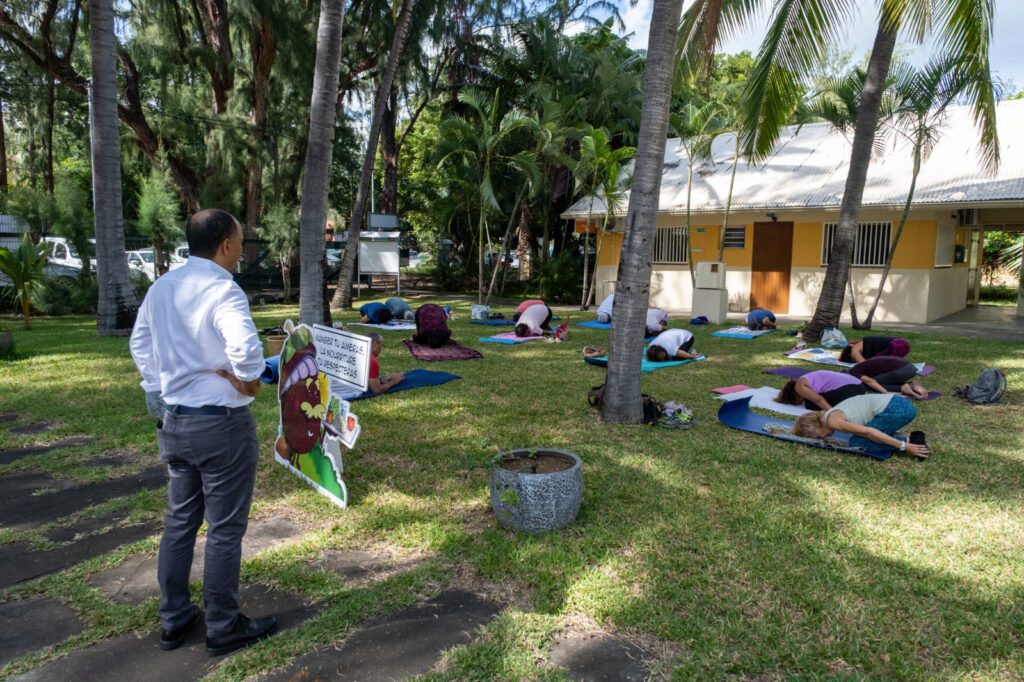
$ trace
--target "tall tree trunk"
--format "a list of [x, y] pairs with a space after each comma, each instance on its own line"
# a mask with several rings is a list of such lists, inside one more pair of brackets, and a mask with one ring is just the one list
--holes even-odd
[[254, 139], [249, 149], [249, 161], [246, 169], [244, 235], [247, 241], [243, 252], [247, 262], [254, 262], [259, 253], [258, 235], [254, 229], [259, 225], [262, 201], [262, 154], [267, 142], [266, 120], [267, 116], [269, 82], [273, 64], [276, 58], [276, 40], [268, 18], [261, 15], [258, 25], [253, 26], [254, 31], [250, 43], [253, 66], [252, 109], [250, 120], [254, 128]]
[[847, 283], [847, 298], [851, 316], [851, 327], [855, 329], [860, 329], [862, 328], [858, 319], [856, 307], [856, 298], [853, 286], [853, 280], [852, 276], [853, 270], [852, 264], [848, 272]]
[[90, 50], [93, 73], [91, 92], [92, 169], [94, 216], [97, 253], [98, 295], [97, 332], [100, 336], [129, 334], [133, 327], [139, 303], [131, 281], [124, 245], [125, 241], [122, 219], [122, 200], [118, 118], [116, 92], [117, 76], [115, 60], [116, 50], [112, 0], [89, 0], [90, 22]]
[[814, 342], [819, 340], [824, 329], [838, 325], [843, 303], [843, 292], [849, 272], [853, 248], [874, 138], [880, 113], [880, 107], [897, 34], [897, 27], [888, 13], [883, 10], [870, 56], [855, 127], [849, 170], [836, 231], [822, 288], [814, 314], [801, 336], [806, 340]]
[[736, 139], [734, 153], [734, 160], [726, 202], [725, 212], [719, 238], [719, 247], [717, 260], [722, 261], [724, 254], [724, 243], [731, 205], [736, 171], [739, 159], [740, 139], [740, 131], [737, 127], [736, 134]]
[[383, 214], [397, 215], [398, 173], [397, 163], [398, 157], [396, 134], [396, 125], [398, 101], [398, 90], [394, 86], [391, 90], [382, 120], [380, 136], [380, 154], [383, 167], [383, 179], [382, 186], [377, 198], [378, 211]]
[[878, 289], [867, 313], [863, 328], [870, 329], [875, 312], [883, 292], [891, 267], [892, 261], [900, 240], [911, 206], [921, 165], [922, 150], [919, 143], [915, 148], [914, 164], [910, 189], [900, 219], [897, 231], [893, 239], [883, 270]]
[[611, 330], [606, 389], [602, 406], [602, 417], [609, 422], [637, 423], [642, 416], [641, 379], [642, 330], [649, 298], [652, 260], [672, 88], [678, 28], [683, 0], [654, 0], [650, 25], [646, 66], [643, 85], [643, 101], [635, 164], [612, 316], [617, 322]]
[[580, 310], [587, 310], [589, 271], [589, 234], [591, 223], [593, 200], [591, 196], [591, 202], [588, 208], [588, 213], [584, 233], [584, 256], [583, 279], [581, 302]]
[[347, 245], [338, 283], [331, 306], [335, 308], [350, 308], [352, 298], [351, 285], [362, 220], [371, 180], [381, 124], [397, 68], [409, 29], [411, 12], [416, 0], [403, 0], [397, 21], [387, 66], [376, 93], [374, 111], [359, 185], [348, 233]]
[[44, 130], [44, 151], [43, 186], [44, 192], [52, 197], [54, 192], [53, 142], [55, 83], [53, 76], [46, 76], [47, 87], [46, 118]]
[[528, 186], [524, 184], [517, 194], [509, 217], [509, 221], [499, 249], [499, 258], [495, 260], [493, 272], [486, 299], [483, 303], [488, 304], [496, 286], [498, 271], [504, 269], [507, 273], [507, 263], [508, 245], [510, 241], [513, 227], [516, 225], [517, 219], [519, 213], [518, 209]]
[[[691, 209], [693, 162], [693, 155], [691, 151], [687, 149], [688, 161], [688, 171], [687, 194], [685, 235], [686, 237], [687, 261], [691, 280], [691, 292], [694, 292], [696, 288], [696, 280], [692, 252], [691, 227]], [[692, 297], [691, 299], [691, 309], [692, 307]]]
[[8, 193], [8, 169], [6, 153], [6, 138], [4, 125], [3, 102], [4, 101], [0, 100], [0, 195], [5, 197]]
[[330, 311], [322, 295], [326, 254], [325, 230], [330, 172], [333, 152], [337, 105], [337, 93], [344, 12], [344, 0], [322, 0], [317, 35], [317, 47], [310, 117], [309, 141], [305, 160], [300, 217], [300, 321], [309, 325], [326, 323], [330, 318]]

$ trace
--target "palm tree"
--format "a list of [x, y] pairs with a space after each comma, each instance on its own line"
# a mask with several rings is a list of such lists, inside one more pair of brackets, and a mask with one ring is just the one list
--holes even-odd
[[939, 138], [946, 111], [970, 84], [969, 73], [962, 69], [959, 62], [948, 59], [940, 59], [932, 62], [919, 71], [909, 68], [898, 69], [895, 80], [892, 129], [906, 140], [910, 146], [913, 157], [913, 168], [910, 186], [897, 229], [887, 256], [877, 291], [861, 328], [869, 329], [891, 268], [892, 259], [898, 246], [910, 209], [922, 163], [926, 160]]
[[336, 308], [350, 308], [352, 298], [351, 287], [359, 235], [375, 161], [381, 124], [388, 105], [393, 82], [409, 30], [411, 14], [415, 0], [403, 0], [396, 25], [386, 69], [378, 85], [373, 115], [361, 175], [348, 232], [347, 245], [338, 284], [331, 305]]
[[[595, 197], [600, 195], [605, 206], [602, 228], [598, 234], [602, 234], [622, 197], [622, 169], [625, 163], [635, 156], [636, 149], [632, 147], [611, 148], [606, 130], [587, 126], [580, 141], [580, 159], [573, 170], [578, 188], [591, 196], [584, 237], [585, 252], [584, 257], [583, 290], [581, 310], [586, 310], [590, 304], [593, 297], [593, 278], [588, 275], [589, 257], [590, 229]], [[595, 270], [604, 238], [597, 241], [598, 252], [595, 258]]]
[[112, 0], [90, 0], [90, 50], [93, 72], [90, 94], [90, 124], [92, 139], [93, 198], [97, 255], [98, 294], [97, 332], [100, 336], [129, 334], [133, 327], [139, 304], [131, 279], [124, 247], [124, 233], [122, 219], [122, 200], [117, 99], [116, 46]]
[[25, 329], [30, 331], [30, 300], [32, 292], [37, 288], [47, 262], [48, 244], [42, 242], [34, 245], [26, 233], [14, 253], [0, 246], [0, 273], [4, 274], [10, 280], [12, 288], [12, 296], [17, 304], [21, 306], [24, 318]]
[[300, 322], [311, 324], [330, 322], [330, 310], [324, 295], [324, 272], [326, 253], [325, 230], [330, 169], [333, 151], [336, 116], [344, 0], [322, 0], [317, 35], [316, 61], [310, 115], [309, 139], [304, 171], [300, 220]]
[[694, 166], [698, 160], [709, 158], [711, 154], [711, 146], [715, 138], [723, 132], [711, 126], [721, 112], [720, 103], [709, 100], [698, 107], [695, 103], [687, 103], [682, 112], [682, 121], [675, 126], [675, 132], [679, 135], [680, 143], [687, 155], [688, 169], [685, 232], [688, 263], [692, 287], [696, 288], [695, 272], [692, 254], [691, 227], [691, 208], [692, 178]]
[[532, 133], [538, 126], [536, 118], [513, 110], [499, 117], [499, 94], [496, 90], [491, 101], [478, 92], [462, 91], [458, 99], [470, 108], [474, 115], [471, 120], [456, 115], [443, 120], [440, 129], [441, 140], [438, 146], [438, 168], [457, 163], [471, 175], [466, 180], [474, 186], [477, 202], [478, 294], [478, 303], [483, 303], [484, 273], [484, 244], [490, 242], [487, 217], [490, 211], [500, 211], [493, 184], [495, 172], [515, 170], [526, 174], [537, 165], [531, 152], [521, 151], [513, 155], [502, 154], [502, 144], [515, 132], [523, 128]]
[[657, 217], [677, 42], [677, 29], [683, 0], [655, 0], [653, 4], [643, 88], [643, 102], [635, 163], [612, 317], [618, 321], [611, 331], [606, 391], [602, 406], [602, 416], [606, 421], [635, 423], [640, 421], [642, 410], [640, 371], [643, 342], [642, 326], [649, 298], [652, 256]]
[[[804, 338], [817, 340], [825, 327], [837, 325], [841, 311], [869, 162], [893, 49], [901, 30], [918, 43], [934, 35], [938, 51], [963, 64], [971, 82], [964, 95], [971, 101], [981, 133], [982, 150], [988, 167], [994, 168], [998, 163], [994, 89], [990, 74], [988, 56], [995, 0], [964, 2], [957, 0], [879, 0], [879, 22], [866, 73], [853, 140], [848, 176], [829, 263], [815, 313], [804, 332]], [[823, 57], [829, 46], [841, 41], [840, 26], [859, 6], [846, 0], [818, 0], [814, 2], [774, 0], [774, 13], [758, 57], [758, 65], [745, 91], [744, 120], [742, 124], [744, 154], [757, 160], [766, 157], [795, 109], [801, 93], [799, 79], [809, 66]], [[720, 35], [752, 19], [766, 4], [766, 0], [696, 0], [680, 25], [682, 59], [689, 68], [707, 68]]]

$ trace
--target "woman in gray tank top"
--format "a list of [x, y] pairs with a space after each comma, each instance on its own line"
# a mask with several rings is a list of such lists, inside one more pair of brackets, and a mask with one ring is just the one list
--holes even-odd
[[928, 458], [930, 450], [926, 444], [916, 444], [894, 436], [897, 431], [911, 422], [916, 415], [916, 410], [909, 400], [900, 395], [892, 394], [869, 394], [853, 397], [843, 401], [828, 411], [807, 413], [797, 418], [792, 430], [794, 435], [812, 438], [827, 438], [836, 431], [851, 434], [850, 446], [874, 451], [881, 450], [899, 450], [921, 460]]

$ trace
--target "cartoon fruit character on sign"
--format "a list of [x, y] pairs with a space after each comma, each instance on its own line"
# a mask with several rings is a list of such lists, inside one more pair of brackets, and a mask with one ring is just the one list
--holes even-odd
[[281, 355], [281, 371], [279, 389], [283, 434], [276, 446], [278, 453], [289, 458], [290, 462], [297, 467], [298, 455], [311, 452], [321, 436], [321, 421], [326, 409], [322, 403], [318, 377], [318, 369], [311, 331], [306, 327], [300, 326], [293, 331], [284, 345]]

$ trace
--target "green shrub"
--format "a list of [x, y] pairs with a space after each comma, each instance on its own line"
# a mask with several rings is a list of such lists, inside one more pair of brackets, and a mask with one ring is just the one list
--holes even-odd
[[94, 277], [90, 277], [84, 281], [78, 278], [61, 276], [43, 278], [39, 286], [33, 293], [31, 300], [32, 307], [43, 315], [54, 316], [85, 313], [95, 313], [98, 300], [98, 283]]
[[1005, 286], [982, 286], [980, 289], [980, 300], [981, 304], [990, 303], [1007, 302], [1016, 303], [1018, 291], [1015, 287]]
[[566, 250], [547, 261], [539, 260], [534, 262], [534, 276], [530, 283], [530, 291], [537, 291], [539, 297], [549, 303], [578, 303], [581, 297], [582, 277], [581, 263], [572, 251]]

